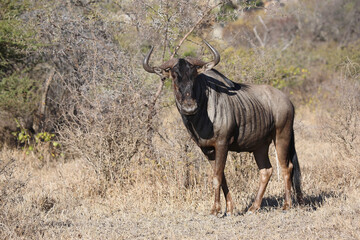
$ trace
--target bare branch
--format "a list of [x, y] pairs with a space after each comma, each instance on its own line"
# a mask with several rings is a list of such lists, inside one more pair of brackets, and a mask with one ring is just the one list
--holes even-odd
[[261, 22], [266, 31], [268, 32], [269, 30], [265, 23], [264, 22], [261, 16], [259, 15], [258, 17], [260, 22]]
[[285, 43], [285, 46], [280, 50], [282, 51], [286, 50], [292, 43], [294, 39], [293, 37], [286, 45]]
[[46, 104], [47, 94], [54, 75], [55, 75], [55, 70], [53, 67], [50, 71], [49, 75], [45, 82], [44, 89], [41, 100], [40, 113], [42, 115], [46, 114], [45, 113]]
[[51, 67], [49, 75], [45, 82], [43, 89], [43, 94], [42, 92], [40, 104], [38, 109], [38, 113], [35, 117], [33, 124], [33, 128], [37, 131], [44, 127], [44, 123], [46, 118], [45, 113], [47, 102], [48, 91], [51, 83], [55, 74], [55, 69]]
[[163, 50], [162, 59], [164, 62], [165, 57], [167, 41], [168, 41], [168, 37], [169, 25], [171, 17], [169, 17], [169, 3], [167, 0], [166, 5], [166, 14], [165, 12], [166, 24], [164, 38], [164, 45]]
[[260, 37], [257, 32], [256, 27], [255, 28], [254, 26], [253, 31], [255, 35], [262, 47], [266, 46], [264, 44], [264, 43]]
[[263, 26], [265, 30], [264, 35], [262, 40], [258, 33], [256, 29], [256, 25], [253, 29], [253, 33], [254, 31], [255, 36], [258, 40], [262, 48], [264, 48], [266, 44], [268, 35], [270, 31], [264, 22], [261, 16], [258, 16], [259, 20]]
[[195, 24], [185, 35], [180, 41], [176, 48], [175, 48], [174, 52], [171, 56], [172, 59], [177, 53], [177, 52], [183, 43], [187, 38], [195, 29], [198, 25], [200, 25], [202, 21], [203, 21], [205, 17], [209, 15], [213, 9], [222, 4], [224, 3], [220, 3], [214, 6], [209, 8], [206, 12]]

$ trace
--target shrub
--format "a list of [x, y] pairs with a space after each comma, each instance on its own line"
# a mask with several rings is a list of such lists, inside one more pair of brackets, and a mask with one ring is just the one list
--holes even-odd
[[32, 114], [37, 108], [40, 100], [39, 82], [32, 79], [27, 76], [20, 76], [16, 73], [14, 73], [7, 77], [2, 78], [0, 85], [0, 108], [1, 108], [12, 113], [16, 116], [28, 116]]

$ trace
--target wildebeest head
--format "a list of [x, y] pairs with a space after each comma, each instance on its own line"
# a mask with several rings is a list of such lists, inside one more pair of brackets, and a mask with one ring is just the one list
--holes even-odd
[[196, 77], [200, 74], [206, 71], [211, 69], [220, 62], [220, 55], [208, 42], [204, 41], [205, 43], [210, 49], [214, 56], [214, 60], [206, 63], [196, 58], [189, 57], [177, 59], [178, 58], [173, 58], [158, 67], [150, 67], [148, 63], [153, 50], [153, 46], [145, 58], [144, 57], [143, 66], [145, 70], [151, 73], [156, 73], [164, 79], [165, 78], [171, 77], [173, 81], [173, 85], [176, 103], [181, 113], [185, 115], [191, 115], [196, 113], [198, 109], [198, 105], [195, 93], [194, 88], [196, 81]]

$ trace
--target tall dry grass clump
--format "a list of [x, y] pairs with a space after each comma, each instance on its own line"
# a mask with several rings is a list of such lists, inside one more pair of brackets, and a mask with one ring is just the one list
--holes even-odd
[[[354, 62], [348, 58], [341, 67], [341, 71], [336, 83], [333, 83], [332, 90], [332, 94], [328, 97], [335, 103], [333, 107], [334, 111], [329, 112], [328, 127], [330, 135], [329, 139], [338, 151], [339, 157], [348, 160], [355, 158], [359, 158], [360, 151], [359, 147], [360, 143], [359, 131], [360, 111], [360, 67], [359, 63]], [[357, 160], [359, 164], [360, 159]]]

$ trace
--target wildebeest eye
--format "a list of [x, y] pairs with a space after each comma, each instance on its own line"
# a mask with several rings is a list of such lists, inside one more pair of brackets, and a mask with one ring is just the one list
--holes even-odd
[[180, 79], [181, 81], [181, 75], [177, 72], [171, 71], [171, 73], [173, 80], [179, 81]]

